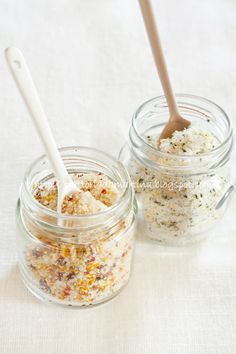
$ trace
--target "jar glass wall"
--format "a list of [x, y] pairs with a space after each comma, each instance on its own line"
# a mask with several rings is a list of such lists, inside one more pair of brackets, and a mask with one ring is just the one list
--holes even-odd
[[125, 285], [129, 280], [133, 246], [135, 213], [134, 194], [128, 173], [121, 163], [108, 155], [97, 150], [83, 147], [71, 147], [59, 150], [69, 173], [97, 173], [106, 175], [119, 189], [120, 197], [114, 205], [99, 213], [88, 215], [74, 215], [60, 214], [42, 205], [34, 198], [32, 191], [35, 185], [39, 183], [49, 183], [54, 177], [46, 157], [44, 156], [35, 161], [26, 172], [21, 189], [16, 212], [18, 231], [18, 241], [19, 263], [23, 280], [28, 289], [41, 300], [50, 301], [63, 305], [76, 306], [85, 306], [98, 304], [108, 300], [116, 295]]
[[130, 129], [128, 142], [120, 152], [120, 158], [127, 167], [136, 190], [142, 217], [147, 235], [162, 244], [177, 245], [183, 245], [197, 241], [205, 237], [207, 231], [213, 227], [215, 223], [223, 214], [228, 204], [229, 196], [234, 189], [231, 180], [229, 163], [233, 141], [231, 124], [225, 112], [218, 106], [212, 102], [200, 97], [185, 94], [176, 96], [181, 115], [191, 121], [192, 125], [212, 133], [219, 142], [218, 146], [208, 153], [197, 155], [176, 155], [162, 152], [156, 147], [149, 144], [146, 138], [150, 136], [158, 136], [167, 122], [169, 115], [168, 107], [163, 96], [155, 98], [143, 104], [134, 115]]

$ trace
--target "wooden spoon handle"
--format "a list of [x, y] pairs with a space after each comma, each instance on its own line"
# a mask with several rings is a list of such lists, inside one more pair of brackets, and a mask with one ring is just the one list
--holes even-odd
[[178, 109], [175, 97], [172, 88], [164, 56], [158, 31], [157, 25], [155, 19], [154, 14], [150, 0], [139, 0], [141, 10], [145, 25], [152, 51], [158, 73], [162, 86], [168, 104], [170, 115], [170, 119], [179, 116]]

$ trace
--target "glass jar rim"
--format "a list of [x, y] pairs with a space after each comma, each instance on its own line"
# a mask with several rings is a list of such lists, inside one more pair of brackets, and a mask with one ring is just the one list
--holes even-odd
[[23, 189], [27, 198], [27, 201], [33, 206], [47, 215], [64, 220], [90, 220], [97, 217], [103, 217], [110, 214], [115, 212], [120, 206], [122, 202], [128, 194], [131, 186], [131, 182], [130, 177], [127, 171], [122, 162], [115, 158], [109, 154], [98, 149], [93, 148], [84, 146], [69, 146], [67, 147], [62, 147], [58, 149], [61, 154], [64, 152], [68, 152], [72, 150], [76, 151], [77, 150], [81, 152], [85, 151], [93, 153], [97, 153], [107, 158], [118, 166], [122, 172], [124, 176], [125, 182], [125, 187], [122, 193], [117, 201], [111, 206], [104, 210], [100, 212], [91, 214], [83, 215], [73, 215], [61, 213], [50, 209], [41, 204], [34, 198], [32, 192], [28, 189], [29, 183], [29, 176], [31, 171], [45, 159], [47, 159], [46, 153], [42, 155], [33, 161], [28, 167], [25, 172], [22, 185], [21, 190]]
[[161, 151], [156, 148], [148, 143], [143, 136], [139, 133], [137, 125], [137, 120], [139, 115], [142, 110], [147, 104], [156, 102], [161, 101], [166, 101], [165, 96], [163, 95], [152, 98], [146, 101], [141, 105], [139, 107], [133, 115], [132, 124], [136, 137], [140, 140], [147, 150], [156, 155], [160, 157], [167, 158], [181, 159], [183, 158], [187, 159], [189, 158], [193, 159], [206, 156], [208, 157], [217, 153], [232, 139], [233, 133], [231, 122], [228, 116], [224, 110], [218, 105], [212, 101], [203, 97], [195, 95], [189, 94], [179, 93], [174, 95], [178, 98], [187, 98], [197, 100], [206, 104], [210, 104], [220, 112], [224, 117], [227, 123], [227, 134], [223, 141], [218, 145], [210, 151], [206, 153], [202, 153], [194, 155], [186, 154], [178, 154], [178, 155]]

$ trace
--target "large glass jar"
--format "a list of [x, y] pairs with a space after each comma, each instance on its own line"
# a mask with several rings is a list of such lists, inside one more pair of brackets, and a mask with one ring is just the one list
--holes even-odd
[[120, 158], [128, 168], [132, 180], [135, 186], [145, 232], [151, 238], [162, 244], [177, 245], [183, 245], [194, 242], [205, 237], [208, 231], [223, 214], [228, 204], [229, 196], [234, 189], [230, 178], [229, 163], [233, 141], [231, 124], [225, 112], [217, 105], [206, 99], [191, 95], [182, 94], [177, 96], [180, 114], [190, 120], [193, 125], [213, 133], [219, 142], [218, 146], [208, 153], [197, 155], [176, 155], [162, 152], [157, 148], [149, 144], [146, 137], [159, 135], [168, 120], [169, 113], [166, 101], [163, 96], [152, 99], [142, 105], [134, 114], [129, 132], [128, 142], [120, 152]]
[[59, 150], [69, 173], [104, 173], [120, 191], [120, 197], [116, 203], [104, 211], [95, 214], [74, 216], [58, 213], [40, 204], [34, 197], [32, 191], [37, 183], [49, 183], [54, 177], [47, 158], [43, 156], [36, 160], [27, 170], [20, 191], [20, 195], [17, 205], [18, 247], [20, 268], [23, 280], [28, 289], [37, 297], [43, 300], [70, 306], [85, 306], [98, 304], [113, 298], [125, 285], [129, 280], [133, 246], [135, 213], [134, 194], [128, 173], [122, 164], [108, 155], [95, 149], [80, 147], [70, 147]]

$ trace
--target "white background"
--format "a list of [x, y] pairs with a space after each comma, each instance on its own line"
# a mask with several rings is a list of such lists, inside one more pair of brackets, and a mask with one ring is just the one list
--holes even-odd
[[[19, 188], [25, 170], [29, 163], [43, 152], [28, 115], [6, 66], [3, 53], [5, 47], [15, 45], [22, 49], [28, 62], [56, 139], [59, 146], [78, 145], [92, 146], [109, 152], [116, 156], [126, 137], [133, 112], [144, 101], [162, 93], [156, 73], [136, 0], [0, 0], [0, 107], [1, 115], [0, 138], [0, 196], [1, 200], [0, 217], [0, 354], [7, 354], [175, 354], [236, 354], [236, 197], [223, 221], [215, 231], [215, 237], [196, 247], [175, 251], [161, 250], [138, 235], [132, 278], [126, 289], [113, 301], [97, 308], [85, 310], [74, 310], [45, 305], [34, 298], [22, 285], [18, 272], [15, 240], [14, 211]], [[236, 115], [236, 0], [153, 0], [175, 91], [195, 94], [210, 98], [224, 108], [235, 123]]]

